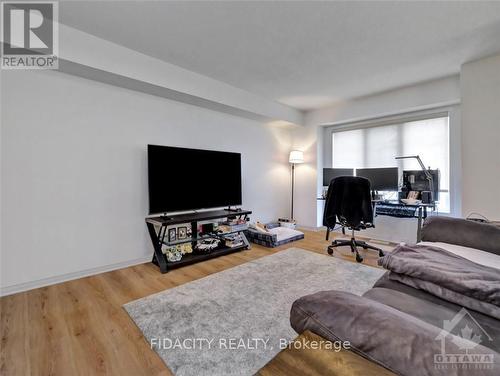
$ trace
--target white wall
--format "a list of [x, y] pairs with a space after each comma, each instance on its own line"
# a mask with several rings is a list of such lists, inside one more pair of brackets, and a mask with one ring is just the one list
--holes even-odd
[[243, 206], [254, 211], [253, 219], [268, 221], [288, 214], [290, 188], [288, 157], [291, 141], [289, 129], [271, 126], [248, 120], [56, 72], [42, 71], [2, 71], [1, 156], [1, 285], [3, 294], [104, 268], [145, 260], [151, 257], [152, 249], [144, 221], [147, 210], [147, 190], [146, 145], [150, 143], [241, 152], [243, 176]]
[[462, 109], [462, 129], [463, 189], [463, 216], [477, 211], [492, 220], [500, 220], [500, 202], [498, 195], [500, 184], [500, 154], [499, 150], [500, 138], [500, 55], [494, 56], [462, 65], [461, 73]]
[[321, 128], [308, 126], [309, 127], [298, 127], [293, 129], [293, 148], [304, 152], [304, 163], [297, 165], [295, 173], [294, 218], [299, 226], [307, 228], [316, 228], [316, 209], [318, 193], [318, 186], [317, 182], [318, 178], [317, 167], [318, 163], [321, 163], [321, 145], [319, 132]]
[[306, 116], [306, 124], [311, 125], [330, 125], [336, 123], [358, 121], [409, 112], [428, 109], [439, 106], [446, 106], [456, 104], [460, 101], [460, 83], [459, 76], [456, 75], [443, 78], [362, 97], [342, 101], [326, 108], [310, 112]]
[[[347, 123], [418, 111], [424, 111], [439, 107], [457, 105], [460, 101], [460, 87], [458, 75], [440, 79], [377, 94], [353, 99], [340, 102], [326, 108], [306, 113], [306, 126], [293, 130], [293, 148], [303, 148], [309, 157], [301, 169], [307, 172], [297, 178], [298, 185], [296, 189], [305, 194], [296, 196], [297, 212], [295, 216], [299, 224], [306, 227], [321, 227], [323, 203], [316, 201], [321, 189], [321, 170], [323, 166], [323, 125], [339, 125]], [[364, 232], [364, 235], [386, 240], [416, 242], [416, 223], [412, 220], [402, 220], [391, 218], [377, 217], [376, 223], [377, 228]], [[460, 170], [460, 113], [456, 106], [452, 111], [450, 123], [452, 130], [450, 140], [454, 165], [452, 169], [451, 184], [455, 183], [456, 189], [459, 190]], [[460, 209], [460, 201], [455, 198], [454, 207]]]
[[115, 85], [164, 96], [170, 99], [224, 112], [263, 121], [284, 121], [302, 125], [302, 112], [277, 102], [257, 95], [206, 76], [185, 69], [76, 29], [63, 24], [59, 24], [59, 70], [72, 74], [107, 82], [111, 82]]

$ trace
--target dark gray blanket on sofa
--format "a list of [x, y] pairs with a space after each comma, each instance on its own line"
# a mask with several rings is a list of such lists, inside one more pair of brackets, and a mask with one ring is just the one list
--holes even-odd
[[[495, 351], [480, 344], [471, 343], [471, 354], [489, 354], [491, 363], [478, 365], [476, 369], [465, 367], [461, 364], [436, 364], [435, 356], [442, 353], [442, 343], [438, 338], [444, 332], [441, 328], [427, 323], [415, 317], [373, 300], [340, 291], [322, 291], [302, 297], [294, 302], [291, 310], [290, 323], [297, 333], [309, 330], [331, 341], [348, 341], [352, 350], [364, 357], [385, 367], [399, 375], [414, 376], [428, 375], [445, 376], [498, 376], [500, 367], [500, 355]], [[459, 349], [453, 344], [469, 342], [465, 339], [456, 337], [449, 332], [446, 336], [446, 349], [451, 354], [459, 353]]]
[[446, 300], [500, 319], [500, 270], [480, 265], [440, 248], [420, 245], [414, 246], [400, 246], [379, 260], [379, 264], [390, 271], [389, 278], [418, 289], [420, 289]]

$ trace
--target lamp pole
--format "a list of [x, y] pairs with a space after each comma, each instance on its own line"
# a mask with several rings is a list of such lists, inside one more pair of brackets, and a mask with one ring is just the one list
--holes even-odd
[[304, 156], [302, 151], [298, 150], [292, 150], [290, 153], [289, 158], [289, 162], [291, 165], [291, 175], [292, 173], [291, 181], [292, 185], [291, 200], [291, 217], [290, 219], [293, 223], [294, 217], [294, 189], [295, 169], [295, 165], [299, 163], [304, 163]]
[[292, 173], [292, 177], [291, 182], [292, 180], [291, 197], [291, 221], [295, 220], [294, 219], [294, 183], [295, 167], [295, 163], [292, 163], [291, 165]]

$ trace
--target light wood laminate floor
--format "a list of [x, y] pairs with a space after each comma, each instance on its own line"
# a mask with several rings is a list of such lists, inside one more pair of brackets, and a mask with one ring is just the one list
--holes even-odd
[[[147, 342], [122, 307], [124, 303], [182, 284], [291, 247], [298, 247], [315, 252], [326, 254], [325, 232], [305, 231], [305, 239], [273, 249], [263, 247], [253, 244], [252, 249], [221, 257], [161, 274], [156, 266], [150, 263], [139, 265], [0, 298], [0, 323], [1, 327], [0, 360], [0, 375], [14, 375], [170, 375], [169, 371]], [[377, 252], [361, 251], [365, 258], [365, 264], [376, 266]], [[354, 258], [344, 246], [333, 255], [354, 262]]]

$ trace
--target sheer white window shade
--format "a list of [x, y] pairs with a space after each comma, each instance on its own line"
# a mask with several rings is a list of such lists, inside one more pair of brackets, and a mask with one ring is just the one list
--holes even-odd
[[332, 132], [332, 168], [369, 168], [398, 166], [401, 170], [421, 170], [416, 160], [408, 159], [395, 161], [395, 156], [419, 155], [427, 167], [440, 170], [441, 177], [440, 182], [440, 197], [438, 211], [449, 213], [450, 209], [449, 184], [449, 121], [447, 116], [435, 118], [362, 128], [353, 130], [337, 131]]
[[[403, 150], [405, 155], [419, 155], [426, 166], [435, 169], [439, 169], [441, 173], [440, 189], [449, 190], [449, 141], [448, 118], [443, 118], [431, 119], [414, 122], [405, 123], [401, 126], [403, 129], [402, 133], [403, 139]], [[415, 160], [403, 160], [403, 169], [421, 169]]]
[[332, 134], [332, 144], [333, 148], [332, 161], [332, 166], [336, 168], [350, 168], [363, 165], [364, 161], [364, 130], [353, 130], [349, 131], [339, 132]]
[[391, 167], [395, 166], [395, 161], [394, 157], [398, 154], [398, 139], [397, 126], [393, 125], [389, 125], [389, 126], [369, 128], [365, 129], [366, 139], [366, 149], [364, 166], [365, 168], [386, 167]]

